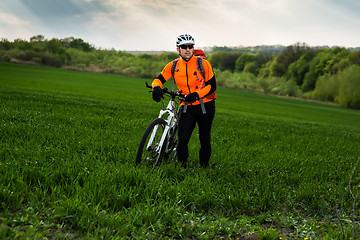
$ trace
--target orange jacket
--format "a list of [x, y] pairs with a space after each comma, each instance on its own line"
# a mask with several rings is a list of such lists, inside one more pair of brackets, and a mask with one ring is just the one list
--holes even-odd
[[[152, 83], [152, 87], [157, 86], [161, 86], [173, 76], [175, 81], [178, 87], [182, 94], [187, 95], [194, 92], [198, 93], [200, 98], [203, 98], [203, 103], [211, 101], [215, 99], [214, 94], [208, 95], [212, 93], [216, 90], [216, 82], [214, 73], [211, 65], [208, 61], [204, 59], [202, 60], [204, 68], [205, 76], [205, 80], [200, 72], [197, 65], [197, 56], [193, 56], [190, 60], [186, 62], [180, 56], [174, 73], [174, 77], [171, 71], [173, 61], [167, 64], [162, 71], [159, 76], [154, 79]], [[191, 104], [195, 105], [199, 104], [201, 103], [197, 101]]]

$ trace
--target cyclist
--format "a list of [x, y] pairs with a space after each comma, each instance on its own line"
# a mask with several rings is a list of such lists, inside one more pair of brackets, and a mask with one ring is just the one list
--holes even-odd
[[[178, 135], [177, 156], [183, 167], [187, 168], [188, 150], [188, 144], [192, 133], [197, 123], [200, 143], [201, 145], [199, 155], [200, 165], [205, 168], [208, 166], [211, 153], [211, 130], [215, 112], [215, 101], [216, 79], [211, 64], [206, 60], [202, 58], [203, 71], [200, 72], [198, 57], [194, 55], [194, 50], [195, 40], [190, 34], [183, 34], [177, 37], [176, 46], [180, 57], [167, 64], [159, 75], [152, 81], [153, 95], [153, 100], [159, 102], [162, 97], [162, 93], [161, 89], [163, 84], [173, 76], [177, 85], [182, 94], [186, 95], [185, 101], [181, 101], [179, 122], [178, 125]], [[205, 111], [201, 108], [205, 107]]]

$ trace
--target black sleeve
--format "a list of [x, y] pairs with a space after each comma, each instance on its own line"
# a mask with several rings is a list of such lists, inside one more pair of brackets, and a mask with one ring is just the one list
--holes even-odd
[[205, 83], [205, 86], [209, 85], [210, 83], [211, 87], [211, 88], [208, 94], [207, 95], [211, 94], [211, 93], [215, 92], [216, 88], [217, 90], [215, 75], [210, 79], [210, 80]]
[[163, 85], [166, 81], [162, 74], [160, 74], [155, 78], [158, 79], [162, 82]]

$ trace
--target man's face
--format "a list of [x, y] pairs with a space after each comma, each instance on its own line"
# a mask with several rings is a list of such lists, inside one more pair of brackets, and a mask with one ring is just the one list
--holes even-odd
[[180, 45], [178, 48], [179, 53], [182, 58], [186, 61], [187, 61], [192, 57], [194, 50], [194, 45], [192, 44], [182, 44], [184, 45]]

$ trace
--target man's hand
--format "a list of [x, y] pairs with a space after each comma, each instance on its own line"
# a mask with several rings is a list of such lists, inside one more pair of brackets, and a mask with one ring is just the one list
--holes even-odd
[[159, 102], [160, 102], [161, 98], [163, 98], [163, 94], [161, 89], [160, 86], [155, 86], [153, 89], [152, 93], [152, 97], [154, 101]]
[[199, 99], [199, 96], [197, 92], [193, 92], [195, 93], [192, 93], [186, 96], [185, 98], [185, 102], [192, 103]]

